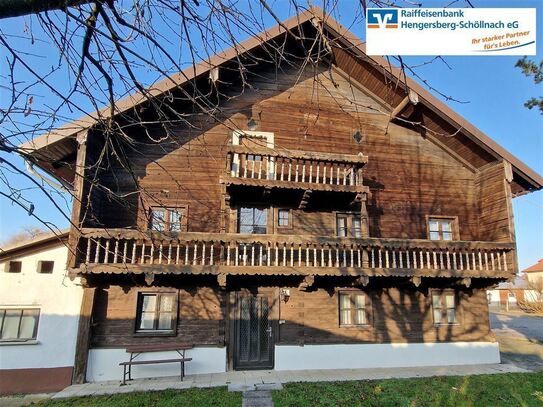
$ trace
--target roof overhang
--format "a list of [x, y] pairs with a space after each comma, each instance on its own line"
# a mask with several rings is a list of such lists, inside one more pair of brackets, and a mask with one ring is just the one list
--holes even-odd
[[[233, 59], [236, 55], [250, 51], [309, 21], [312, 25], [321, 24], [323, 29], [329, 34], [334, 42], [379, 66], [383, 72], [417, 94], [420, 102], [456, 128], [499, 161], [506, 161], [512, 165], [514, 177], [521, 180], [524, 185], [516, 195], [518, 195], [543, 188], [543, 177], [537, 173], [437, 98], [411, 78], [406, 78], [400, 69], [391, 65], [385, 58], [367, 55], [365, 45], [362, 41], [318, 7], [312, 7], [288, 19], [272, 28], [242, 42], [237, 46], [215, 55], [209, 59], [157, 82], [149, 88], [149, 95], [157, 96], [184, 85], [188, 82]], [[72, 122], [23, 144], [20, 147], [36, 164], [59, 179], [59, 173], [49, 164], [63, 159], [69, 153], [75, 153], [77, 149], [76, 135], [87, 130], [100, 120], [110, 116], [109, 106]], [[122, 114], [147, 100], [147, 96], [137, 92], [118, 101], [115, 107], [115, 115]], [[67, 177], [61, 177], [64, 181]]]

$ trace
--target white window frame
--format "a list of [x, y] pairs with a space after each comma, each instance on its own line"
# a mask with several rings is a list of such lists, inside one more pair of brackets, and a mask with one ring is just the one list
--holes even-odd
[[[253, 131], [245, 130], [234, 130], [232, 134], [232, 145], [240, 145], [240, 138], [244, 136], [252, 137], [256, 138], [260, 138], [266, 141], [266, 148], [274, 148], [274, 133], [270, 132]], [[234, 153], [232, 165], [231, 170], [231, 176], [234, 177], [238, 174], [240, 164], [239, 153]], [[275, 172], [275, 159], [272, 157], [269, 162], [267, 176], [269, 180], [272, 179]]]

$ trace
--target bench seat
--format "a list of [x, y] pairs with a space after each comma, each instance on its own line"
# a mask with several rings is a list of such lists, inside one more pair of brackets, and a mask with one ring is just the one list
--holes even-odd
[[177, 359], [171, 359], [149, 360], [141, 360], [136, 361], [136, 360], [124, 362], [119, 363], [120, 366], [131, 365], [142, 365], [149, 364], [170, 363], [177, 363], [190, 361], [193, 359], [191, 358], [179, 358]]

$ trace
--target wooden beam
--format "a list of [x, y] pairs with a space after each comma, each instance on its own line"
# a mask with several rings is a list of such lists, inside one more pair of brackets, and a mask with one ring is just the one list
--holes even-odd
[[308, 189], [304, 191], [302, 198], [299, 205], [299, 209], [303, 210], [304, 209], [306, 208], [310, 198], [312, 194], [312, 190]]
[[86, 374], [88, 358], [88, 353], [91, 335], [90, 329], [96, 289], [93, 287], [84, 287], [83, 295], [79, 317], [74, 364], [74, 370], [72, 380], [72, 384], [81, 384], [86, 382]]
[[313, 275], [308, 275], [302, 280], [298, 287], [299, 290], [304, 291], [302, 290], [307, 290], [313, 285], [315, 280], [315, 276]]
[[355, 285], [361, 286], [360, 285], [365, 287], [369, 284], [369, 280], [370, 280], [369, 276], [359, 276], [355, 281]]
[[151, 271], [147, 271], [144, 273], [145, 283], [149, 286], [151, 286], [153, 284], [155, 277], [155, 273]]
[[403, 100], [397, 105], [391, 113], [389, 121], [390, 120], [391, 122], [393, 120], [400, 115], [403, 110], [409, 103], [409, 96], [405, 96]]
[[77, 252], [80, 235], [81, 221], [81, 212], [83, 200], [83, 193], [85, 182], [85, 175], [87, 156], [87, 139], [88, 133], [86, 130], [80, 133], [79, 133], [76, 139], [78, 144], [75, 168], [74, 185], [74, 197], [72, 207], [71, 223], [70, 232], [68, 238], [68, 251], [67, 268], [75, 267], [77, 260]]
[[415, 287], [419, 287], [422, 281], [422, 278], [419, 276], [413, 276], [415, 277], [411, 277], [410, 280], [415, 286]]

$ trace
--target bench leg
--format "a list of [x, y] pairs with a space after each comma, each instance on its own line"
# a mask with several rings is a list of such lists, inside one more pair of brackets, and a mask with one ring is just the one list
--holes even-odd
[[184, 361], [182, 361], [181, 364], [181, 377], [180, 375], [181, 380], [182, 382], [185, 374], [185, 368]]
[[123, 365], [123, 378], [121, 386], [122, 385], [126, 385], [126, 365]]

